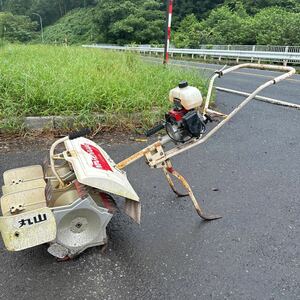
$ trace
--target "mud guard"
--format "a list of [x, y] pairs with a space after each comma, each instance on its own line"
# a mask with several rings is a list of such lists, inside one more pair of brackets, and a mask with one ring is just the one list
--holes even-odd
[[3, 240], [6, 247], [9, 251], [17, 251], [25, 249], [49, 242], [55, 239], [56, 235], [56, 224], [54, 216], [50, 208], [45, 207], [38, 209], [11, 216], [0, 217], [0, 229]]
[[83, 137], [82, 137], [71, 140], [67, 140], [64, 142], [67, 150], [64, 154], [64, 159], [70, 163], [76, 175], [77, 180], [81, 183], [101, 190], [110, 193], [124, 197], [126, 199], [125, 206], [125, 212], [138, 223], [140, 223], [140, 207], [139, 198], [128, 180], [125, 172], [116, 168], [116, 164], [104, 150], [98, 145], [92, 141]]

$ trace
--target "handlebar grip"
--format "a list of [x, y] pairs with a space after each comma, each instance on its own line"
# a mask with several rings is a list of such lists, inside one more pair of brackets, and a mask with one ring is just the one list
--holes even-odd
[[72, 140], [80, 137], [85, 136], [91, 133], [91, 130], [89, 128], [85, 128], [79, 131], [70, 133], [69, 135], [69, 139]]
[[159, 131], [165, 128], [164, 124], [162, 123], [161, 123], [157, 125], [145, 132], [145, 134], [148, 138], [149, 137]]

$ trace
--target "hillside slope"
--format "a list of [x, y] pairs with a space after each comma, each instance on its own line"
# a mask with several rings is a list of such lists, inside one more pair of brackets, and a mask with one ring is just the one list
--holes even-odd
[[[299, 45], [300, 41], [299, 30], [300, 0], [216, 0], [194, 1], [190, 0], [175, 0], [174, 5], [172, 41], [178, 47], [198, 47], [202, 44], [259, 44], [282, 45]], [[78, 8], [70, 11], [54, 24], [45, 28], [45, 42], [50, 43], [66, 44], [101, 43], [118, 44], [122, 45], [129, 44], [151, 44], [155, 45], [162, 44], [164, 40], [165, 2], [158, 0], [100, 0], [95, 6], [88, 8]]]
[[79, 8], [71, 11], [61, 18], [53, 25], [46, 27], [44, 34], [45, 42], [48, 43], [55, 43], [62, 44], [60, 43], [73, 44], [91, 43], [97, 41], [97, 36], [95, 28], [95, 25], [93, 21], [94, 17], [94, 8]]

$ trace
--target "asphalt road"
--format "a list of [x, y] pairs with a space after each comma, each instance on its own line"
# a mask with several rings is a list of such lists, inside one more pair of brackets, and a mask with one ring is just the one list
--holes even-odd
[[[127, 169], [129, 179], [142, 199], [142, 225], [133, 224], [126, 216], [117, 214], [109, 225], [110, 242], [106, 254], [101, 254], [99, 248], [90, 249], [73, 261], [58, 263], [46, 251], [46, 246], [41, 246], [15, 253], [8, 253], [0, 243], [0, 299], [300, 299], [300, 150], [300, 111], [259, 102], [253, 101], [208, 142], [174, 158], [174, 165], [188, 179], [201, 203], [207, 211], [223, 215], [222, 219], [206, 223], [196, 215], [189, 198], [177, 199], [170, 190], [160, 170], [150, 170], [141, 159]], [[38, 141], [34, 145], [19, 151], [17, 146], [8, 153], [0, 155], [0, 173], [6, 169], [40, 162], [46, 153], [45, 147]], [[264, 71], [246, 70], [244, 73], [259, 74], [264, 76], [241, 74], [230, 75], [220, 80], [219, 86], [249, 91], [267, 78], [271, 73]], [[287, 81], [268, 89], [263, 95], [300, 104], [300, 77], [295, 75], [296, 81]], [[128, 144], [128, 142], [103, 146], [117, 162], [145, 145], [142, 143]], [[234, 95], [218, 92], [218, 109], [229, 112], [242, 98]]]

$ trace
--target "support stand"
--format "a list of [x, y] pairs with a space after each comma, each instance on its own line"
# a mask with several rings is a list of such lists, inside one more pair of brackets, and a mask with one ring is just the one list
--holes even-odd
[[[206, 214], [201, 207], [194, 195], [192, 190], [190, 186], [184, 177], [174, 169], [172, 165], [170, 160], [167, 160], [164, 169], [163, 167], [164, 174], [165, 174], [169, 184], [174, 193], [179, 197], [190, 196], [196, 211], [199, 216], [204, 219], [208, 221], [217, 219], [222, 218], [221, 216], [217, 215]], [[177, 178], [181, 183], [183, 187], [187, 190], [188, 194], [182, 194], [178, 192], [175, 188], [175, 186], [169, 174], [170, 174]]]

